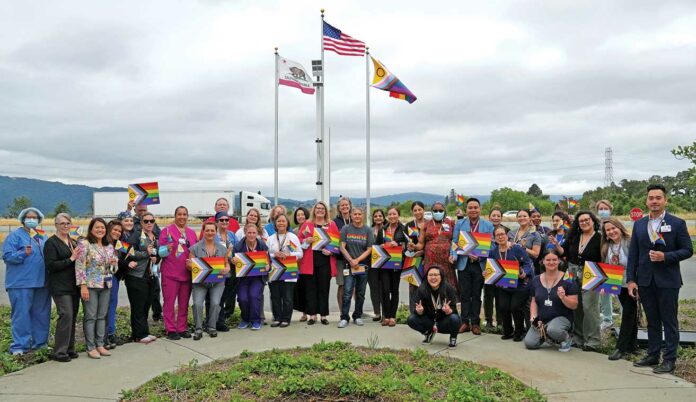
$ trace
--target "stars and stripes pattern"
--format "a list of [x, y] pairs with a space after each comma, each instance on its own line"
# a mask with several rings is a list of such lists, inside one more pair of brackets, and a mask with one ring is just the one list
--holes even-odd
[[340, 55], [349, 56], [364, 56], [366, 49], [365, 43], [359, 40], [353, 38], [324, 21], [323, 24], [323, 50], [332, 51]]

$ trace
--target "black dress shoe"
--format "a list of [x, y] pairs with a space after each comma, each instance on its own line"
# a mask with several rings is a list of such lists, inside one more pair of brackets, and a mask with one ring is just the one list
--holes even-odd
[[56, 355], [52, 356], [52, 359], [59, 362], [70, 362], [71, 360], [70, 356], [66, 355]]
[[583, 351], [588, 352], [596, 352], [596, 348], [592, 346], [586, 345], [585, 344], [582, 348]]
[[663, 361], [663, 363], [653, 369], [653, 373], [660, 374], [670, 374], [674, 372], [675, 368], [676, 365], [674, 361]]
[[515, 342], [519, 342], [523, 340], [524, 339], [524, 335], [522, 334], [515, 334], [513, 338], [514, 343]]
[[167, 335], [167, 339], [172, 340], [180, 340], [181, 338], [180, 334], [175, 332], [169, 332]]
[[191, 335], [189, 331], [182, 331], [184, 332], [180, 332], [179, 334], [181, 338], [191, 338]]
[[608, 359], [613, 361], [621, 359], [624, 355], [624, 353], [617, 349], [614, 352], [608, 356]]
[[68, 353], [68, 355], [71, 359], [75, 359], [79, 358], [79, 354], [75, 352], [70, 352], [72, 353]]
[[659, 364], [659, 359], [655, 356], [650, 356], [648, 355], [633, 363], [633, 366], [638, 367], [642, 367], [655, 366]]
[[505, 334], [501, 336], [501, 338], [502, 340], [506, 340], [513, 339], [514, 335], [515, 334]]
[[274, 321], [270, 326], [273, 328], [279, 327], [281, 323], [278, 321]]
[[220, 332], [229, 332], [230, 329], [229, 328], [226, 324], [222, 323], [224, 324], [219, 324], [216, 326], [216, 330]]

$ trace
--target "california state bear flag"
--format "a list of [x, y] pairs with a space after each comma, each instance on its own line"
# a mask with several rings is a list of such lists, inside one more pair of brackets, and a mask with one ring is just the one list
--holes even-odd
[[315, 90], [313, 86], [311, 77], [302, 66], [301, 64], [282, 57], [278, 57], [277, 67], [278, 73], [278, 84], [298, 88], [304, 93], [309, 94], [314, 94]]

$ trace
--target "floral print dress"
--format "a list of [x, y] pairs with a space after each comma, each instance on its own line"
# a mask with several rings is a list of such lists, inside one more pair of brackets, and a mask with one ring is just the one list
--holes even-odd
[[112, 284], [112, 275], [110, 271], [111, 260], [115, 258], [115, 252], [112, 245], [104, 246], [101, 247], [94, 243], [89, 243], [86, 241], [81, 241], [78, 246], [81, 250], [75, 265], [76, 282], [78, 286], [85, 285], [89, 288], [111, 288]]

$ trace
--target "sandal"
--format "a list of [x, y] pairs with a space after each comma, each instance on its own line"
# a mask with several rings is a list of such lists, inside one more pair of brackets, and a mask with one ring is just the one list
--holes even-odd
[[389, 319], [385, 319], [381, 321], [381, 326], [388, 326], [389, 324]]
[[301, 322], [305, 322], [309, 319], [308, 318], [306, 314], [302, 314], [301, 318], [298, 320]]
[[396, 320], [393, 318], [389, 320], [389, 327], [395, 327], [396, 325]]

